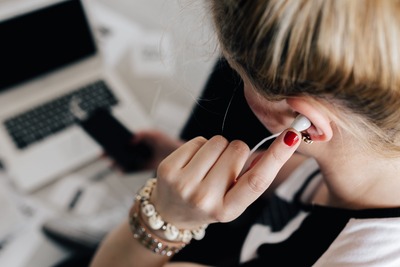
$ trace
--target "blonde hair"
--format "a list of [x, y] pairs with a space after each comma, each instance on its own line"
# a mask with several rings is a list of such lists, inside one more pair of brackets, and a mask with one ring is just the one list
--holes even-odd
[[222, 48], [230, 61], [247, 76], [254, 86], [270, 99], [277, 100], [295, 96], [310, 96], [322, 99], [327, 99], [339, 109], [346, 110], [343, 122], [348, 130], [354, 134], [358, 134], [361, 128], [372, 132], [366, 143], [378, 151], [390, 151], [400, 153], [400, 7], [400, 1], [391, 0], [211, 0], [211, 6], [218, 37]]

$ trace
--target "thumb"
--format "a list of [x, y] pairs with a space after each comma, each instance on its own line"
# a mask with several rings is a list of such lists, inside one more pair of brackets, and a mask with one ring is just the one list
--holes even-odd
[[[294, 129], [290, 128], [282, 132], [252, 167], [248, 170], [239, 178], [234, 186], [230, 189], [225, 198], [225, 207], [235, 213], [235, 209], [238, 212], [242, 212], [264, 192], [270, 185], [284, 164], [289, 160], [300, 144], [300, 140], [301, 134]], [[228, 210], [228, 214], [231, 214]]]

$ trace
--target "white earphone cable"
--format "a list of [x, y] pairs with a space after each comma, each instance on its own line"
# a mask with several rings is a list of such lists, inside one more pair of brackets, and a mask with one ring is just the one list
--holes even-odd
[[279, 132], [279, 133], [274, 134], [265, 138], [262, 140], [255, 146], [253, 148], [250, 152], [250, 156], [251, 155], [263, 144], [267, 141], [277, 137], [283, 132]]

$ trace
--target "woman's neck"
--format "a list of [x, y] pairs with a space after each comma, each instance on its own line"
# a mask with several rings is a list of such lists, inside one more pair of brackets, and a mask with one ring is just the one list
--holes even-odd
[[[343, 151], [331, 150], [331, 153], [320, 153], [316, 158], [324, 177], [323, 182], [314, 197], [313, 202], [324, 205], [352, 209], [380, 208], [391, 207], [400, 207], [400, 199], [397, 194], [400, 188], [400, 158], [386, 158], [366, 153], [362, 153], [354, 151], [346, 151], [349, 153], [343, 153]], [[343, 155], [349, 155], [344, 157]]]

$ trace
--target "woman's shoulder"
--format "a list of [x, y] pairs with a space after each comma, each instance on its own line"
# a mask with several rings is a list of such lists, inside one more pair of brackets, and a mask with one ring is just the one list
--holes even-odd
[[314, 266], [391, 266], [400, 266], [400, 245], [398, 241], [400, 237], [400, 217], [385, 218], [350, 219], [347, 223], [345, 227]]

